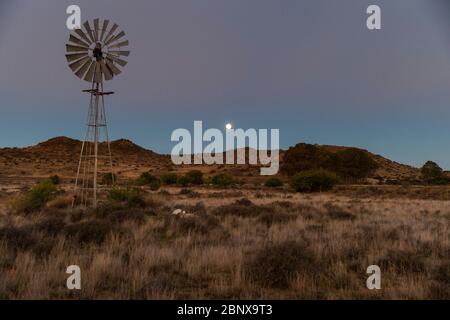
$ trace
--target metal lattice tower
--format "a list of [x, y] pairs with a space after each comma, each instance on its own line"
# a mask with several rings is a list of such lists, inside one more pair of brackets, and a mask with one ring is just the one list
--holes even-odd
[[70, 34], [69, 41], [66, 45], [66, 58], [72, 71], [81, 79], [91, 83], [91, 88], [82, 92], [90, 93], [90, 100], [84, 137], [82, 144], [74, 189], [74, 199], [72, 205], [97, 206], [97, 200], [98, 190], [104, 187], [98, 177], [106, 173], [110, 174], [111, 182], [114, 183], [113, 163], [108, 133], [105, 103], [105, 96], [115, 92], [105, 92], [103, 88], [103, 81], [108, 81], [122, 72], [118, 66], [124, 67], [127, 63], [121, 56], [129, 56], [129, 52], [121, 49], [129, 45], [129, 41], [123, 39], [125, 32], [123, 31], [116, 33], [118, 27], [116, 23], [109, 29], [109, 20], [104, 20], [101, 29], [99, 19], [95, 18], [93, 22], [93, 30], [87, 20], [83, 25], [84, 29], [74, 29], [75, 34]]

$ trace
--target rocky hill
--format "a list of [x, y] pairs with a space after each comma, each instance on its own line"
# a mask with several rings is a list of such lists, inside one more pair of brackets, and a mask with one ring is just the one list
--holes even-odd
[[[73, 178], [76, 173], [82, 142], [66, 137], [56, 137], [36, 145], [22, 148], [0, 148], [0, 177], [36, 177], [47, 176], [51, 174], [57, 174], [62, 177]], [[151, 171], [159, 173], [169, 170], [174, 170], [182, 172], [194, 168], [190, 166], [173, 166], [169, 156], [159, 154], [135, 144], [131, 140], [121, 139], [111, 142], [111, 149], [115, 171], [125, 177], [134, 177], [145, 171]], [[417, 168], [395, 162], [378, 155], [369, 152], [370, 156], [378, 163], [379, 167], [372, 176], [384, 179], [402, 179], [408, 177], [418, 177], [420, 172]], [[225, 171], [240, 177], [255, 177], [260, 174], [256, 166], [240, 165], [227, 166], [221, 165], [208, 166], [196, 164], [195, 169], [199, 169], [206, 173], [213, 173], [221, 171]], [[329, 150], [334, 152], [350, 147], [336, 146], [322, 146]], [[99, 154], [107, 155], [106, 143], [102, 143], [99, 149]], [[280, 151], [280, 160], [282, 163], [284, 151]]]

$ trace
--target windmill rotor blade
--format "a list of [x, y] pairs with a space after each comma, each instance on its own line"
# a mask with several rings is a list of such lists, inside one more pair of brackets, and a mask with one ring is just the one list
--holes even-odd
[[70, 33], [69, 41], [75, 44], [85, 47], [89, 47], [89, 44], [85, 42], [71, 34]]
[[78, 70], [75, 74], [77, 76], [81, 79], [83, 79], [83, 77], [88, 69], [92, 63], [92, 60], [90, 59], [88, 59]]
[[106, 40], [105, 45], [109, 45], [109, 44], [118, 40], [124, 36], [125, 36], [125, 32], [123, 31], [120, 32], [120, 33], [111, 38], [107, 41]]
[[130, 52], [131, 51], [109, 51], [110, 54], [117, 56], [129, 56]]
[[99, 37], [99, 19], [97, 18], [95, 19], [94, 20], [94, 38], [96, 42], [98, 41]]
[[75, 29], [75, 32], [85, 41], [90, 45], [92, 42], [81, 29]]
[[113, 48], [117, 48], [124, 47], [129, 45], [129, 41], [127, 39], [126, 41], [120, 42], [120, 43], [109, 46], [108, 47], [109, 49]]
[[89, 48], [87, 47], [76, 46], [72, 45], [66, 44], [66, 51], [69, 52], [87, 52]]
[[95, 43], [95, 40], [93, 36], [92, 30], [90, 26], [89, 21], [87, 21], [83, 24], [84, 28], [85, 26], [86, 32], [93, 43], [94, 41]]
[[90, 57], [88, 56], [86, 56], [69, 64], [69, 68], [74, 72], [80, 68], [86, 61], [90, 60]]
[[66, 58], [68, 62], [71, 62], [77, 60], [81, 58], [89, 56], [86, 54], [88, 53], [77, 53], [73, 54], [66, 54]]
[[[99, 84], [112, 79], [117, 75], [122, 73], [121, 68], [128, 64], [125, 57], [130, 56], [130, 51], [128, 50], [129, 42], [125, 37], [125, 32], [119, 29], [119, 26], [108, 19], [102, 19], [96, 18], [92, 20], [84, 22], [82, 29], [75, 29], [69, 36], [69, 40], [66, 44], [66, 58], [70, 69], [81, 79], [93, 83]], [[96, 49], [92, 48], [95, 43]]]
[[83, 79], [89, 82], [93, 82], [92, 81], [94, 74], [96, 64], [95, 61], [92, 61], [86, 74]]
[[108, 33], [106, 37], [105, 38], [104, 42], [106, 43], [110, 38], [118, 27], [118, 25], [116, 24], [114, 24], [111, 29]]
[[102, 29], [100, 37], [100, 41], [103, 41], [103, 38], [106, 32], [109, 22], [109, 20], [104, 20]]
[[113, 73], [106, 65], [104, 61], [100, 61], [101, 69], [101, 70], [105, 77], [105, 80], [111, 80], [113, 77]]
[[128, 62], [117, 57], [113, 55], [109, 54], [107, 54], [107, 58], [110, 58], [108, 59], [112, 61], [110, 62], [115, 62], [119, 64], [120, 66], [124, 67]]
[[112, 71], [114, 75], [117, 75], [121, 73], [121, 70], [116, 67], [113, 63], [112, 60], [108, 59], [106, 59], [106, 64], [108, 68]]

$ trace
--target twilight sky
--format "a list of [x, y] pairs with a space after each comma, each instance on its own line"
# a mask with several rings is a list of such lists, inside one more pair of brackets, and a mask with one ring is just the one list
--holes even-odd
[[[204, 126], [222, 128], [228, 121], [241, 128], [280, 128], [281, 147], [285, 148], [299, 142], [344, 145], [361, 147], [403, 163], [419, 166], [429, 159], [435, 160], [446, 169], [450, 169], [450, 6], [447, 0], [338, 0], [132, 0], [126, 1], [94, 0], [0, 0], [0, 147], [30, 145], [55, 136], [81, 137], [89, 98], [81, 92], [88, 84], [74, 76], [68, 67], [64, 55], [69, 32], [66, 28], [66, 6], [77, 3], [82, 9], [82, 20], [108, 17], [126, 31], [132, 53], [123, 73], [104, 87], [117, 93], [107, 99], [111, 135], [113, 139], [127, 137], [140, 145], [167, 154], [174, 144], [170, 140], [171, 131], [180, 127], [192, 129], [194, 120], [203, 120]], [[382, 31], [368, 31], [365, 25], [365, 10], [372, 3], [382, 7]]]

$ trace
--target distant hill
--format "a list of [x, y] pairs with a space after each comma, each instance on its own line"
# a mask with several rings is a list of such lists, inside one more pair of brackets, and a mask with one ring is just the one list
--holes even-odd
[[[45, 176], [51, 174], [57, 174], [64, 177], [74, 177], [77, 169], [82, 143], [81, 141], [62, 136], [53, 138], [33, 146], [21, 148], [0, 148], [0, 175], [37, 176]], [[163, 169], [171, 165], [169, 156], [165, 155], [160, 155], [135, 144], [129, 140], [124, 139], [120, 139], [111, 142], [110, 144], [114, 166], [116, 170], [125, 174], [131, 172], [132, 174], [140, 170], [147, 170], [151, 169], [156, 170]], [[107, 155], [107, 147], [106, 143], [101, 143], [99, 149], [99, 155]], [[105, 160], [100, 160], [100, 166], [103, 165]]]
[[[77, 168], [81, 147], [81, 141], [62, 136], [50, 139], [33, 146], [22, 148], [0, 148], [0, 176], [45, 176], [51, 174], [57, 174], [63, 177], [74, 177]], [[169, 155], [162, 155], [142, 147], [127, 139], [120, 139], [111, 142], [111, 148], [113, 156], [113, 163], [116, 171], [126, 177], [134, 177], [145, 171], [149, 170], [158, 174], [165, 171], [172, 170], [184, 172], [193, 168], [202, 170], [206, 173], [214, 173], [220, 171], [225, 171], [238, 176], [256, 177], [259, 173], [258, 167], [245, 165], [222, 166], [218, 165], [210, 166], [205, 165], [187, 166], [174, 166], [171, 162]], [[392, 161], [381, 156], [367, 152], [376, 161], [379, 167], [372, 176], [385, 179], [400, 179], [408, 177], [418, 177], [420, 173], [419, 169]], [[321, 147], [333, 152], [351, 147], [326, 145]], [[106, 144], [102, 143], [99, 149], [100, 154], [106, 154]], [[280, 150], [280, 161], [283, 161], [284, 150]]]

